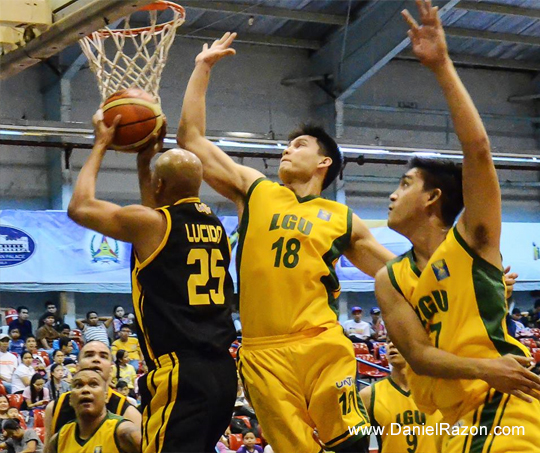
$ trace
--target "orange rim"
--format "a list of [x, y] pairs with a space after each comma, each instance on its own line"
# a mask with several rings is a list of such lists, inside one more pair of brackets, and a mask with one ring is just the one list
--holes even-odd
[[[96, 31], [91, 35], [96, 35], [102, 38], [111, 37], [109, 36], [116, 35], [135, 36], [147, 31], [154, 30], [154, 32], [159, 33], [167, 26], [174, 23], [174, 19], [154, 26], [141, 27], [128, 29], [116, 29], [112, 30], [106, 29]], [[163, 11], [167, 9], [171, 9], [177, 11], [184, 20], [185, 18], [185, 9], [181, 6], [175, 3], [164, 0], [159, 0], [142, 8], [138, 11]]]

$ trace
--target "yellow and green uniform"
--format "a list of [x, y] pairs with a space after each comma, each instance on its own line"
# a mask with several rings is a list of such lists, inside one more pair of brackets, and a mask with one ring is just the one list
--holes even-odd
[[398, 452], [409, 453], [433, 453], [438, 451], [437, 436], [426, 434], [425, 428], [429, 426], [435, 428], [442, 418], [442, 414], [438, 411], [429, 416], [418, 409], [409, 391], [405, 391], [390, 377], [371, 385], [371, 402], [369, 413], [372, 426], [379, 426], [384, 428], [384, 435], [377, 435], [379, 446], [379, 453], [394, 453]]
[[67, 452], [80, 453], [123, 453], [123, 450], [119, 447], [119, 443], [117, 437], [117, 430], [119, 425], [126, 420], [126, 419], [108, 412], [103, 421], [89, 439], [84, 440], [80, 438], [78, 425], [75, 420], [63, 426], [59, 433], [54, 445], [56, 453], [63, 453]]
[[[529, 355], [527, 348], [508, 334], [505, 321], [507, 312], [503, 271], [483, 259], [472, 250], [454, 226], [421, 272], [416, 265], [413, 250], [389, 262], [387, 266], [392, 284], [412, 306], [429, 335], [433, 345], [457, 356], [473, 358], [496, 358], [506, 354]], [[520, 405], [515, 397], [508, 398], [490, 390], [488, 384], [481, 380], [452, 380], [417, 375], [408, 367], [408, 379], [412, 394], [420, 410], [430, 414], [438, 408], [442, 413], [446, 422], [452, 425], [470, 417], [472, 423], [481, 423], [492, 430], [498, 424], [503, 426], [507, 423], [521, 425], [521, 420], [516, 409]], [[492, 445], [491, 453], [506, 451], [502, 445], [504, 437], [498, 437]], [[491, 441], [491, 436], [488, 440], [477, 437], [472, 451], [483, 451], [477, 442], [484, 442], [487, 446]], [[536, 432], [535, 448], [540, 447], [540, 428], [531, 427], [530, 432]], [[540, 403], [536, 401], [527, 407], [540, 417]], [[462, 435], [448, 438], [449, 445], [456, 445], [464, 440]], [[454, 451], [448, 446], [445, 451]], [[478, 408], [484, 408], [477, 414]], [[455, 451], [461, 450], [457, 445]]]
[[[62, 394], [58, 399], [54, 401], [53, 405], [51, 425], [51, 435], [57, 432], [66, 424], [75, 419], [75, 412], [70, 403], [70, 399], [71, 391]], [[125, 396], [108, 387], [108, 393], [106, 406], [108, 411], [119, 416], [123, 416], [128, 408], [133, 406], [127, 401]]]
[[351, 242], [352, 212], [346, 205], [314, 196], [299, 198], [289, 189], [263, 178], [254, 182], [247, 195], [239, 231], [240, 235], [237, 257], [241, 317], [243, 328], [243, 344], [240, 354], [240, 370], [245, 386], [268, 440], [276, 451], [319, 452], [320, 446], [312, 439], [313, 428], [317, 428], [321, 440], [330, 448], [350, 439], [348, 427], [367, 425], [368, 421], [355, 388], [356, 365], [352, 345], [345, 336], [337, 320], [337, 298], [341, 289], [333, 266]]

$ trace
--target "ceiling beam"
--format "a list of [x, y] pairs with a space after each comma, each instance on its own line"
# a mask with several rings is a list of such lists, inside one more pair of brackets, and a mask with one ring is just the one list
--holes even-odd
[[[516, 70], [521, 71], [540, 72], [540, 63], [529, 61], [525, 61], [510, 59], [501, 59], [484, 57], [473, 55], [451, 53], [451, 58], [456, 65], [479, 68]], [[397, 60], [414, 61], [418, 61], [417, 57], [412, 53], [414, 52], [407, 50], [399, 54], [395, 59]]]
[[131, 0], [127, 2], [123, 0], [93, 0], [85, 3], [85, 6], [55, 23], [42, 34], [25, 45], [0, 57], [0, 79], [5, 79], [58, 53], [65, 48], [78, 42], [80, 38], [106, 26], [116, 20], [129, 15], [142, 7], [152, 3], [152, 0]]
[[[311, 57], [311, 71], [313, 75], [324, 74], [332, 74], [332, 82], [328, 84], [327, 89], [336, 95], [338, 102], [342, 102], [352, 94], [406, 47], [410, 43], [407, 34], [407, 25], [401, 16], [401, 12], [405, 7], [415, 14], [417, 10], [414, 0], [401, 0], [395, 1], [377, 0], [369, 3], [349, 25], [333, 35], [323, 47]], [[459, 0], [433, 0], [434, 6], [438, 6], [443, 17]]]
[[481, 3], [470, 1], [462, 1], [455, 7], [458, 9], [481, 12], [522, 17], [527, 17], [536, 19], [540, 19], [540, 9], [537, 9], [501, 4], [481, 2]]
[[531, 94], [531, 95], [511, 96], [508, 99], [509, 102], [524, 102], [539, 101], [540, 99], [540, 94]]
[[297, 10], [265, 6], [261, 6], [237, 3], [216, 1], [182, 0], [182, 6], [195, 9], [229, 13], [241, 14], [251, 16], [261, 16], [289, 20], [333, 25], [344, 26], [347, 20], [346, 16], [335, 15], [301, 10]]
[[[241, 33], [235, 40], [236, 43], [243, 43], [268, 46], [293, 48], [311, 50], [317, 50], [321, 47], [321, 43], [316, 40], [312, 40], [292, 38], [288, 38], [270, 35], [249, 34]], [[185, 27], [180, 27], [177, 32], [178, 37], [202, 40], [212, 40], [221, 38], [223, 35], [223, 31], [207, 29], [200, 29]]]
[[446, 27], [446, 35], [452, 37], [478, 39], [496, 42], [518, 44], [523, 45], [540, 46], [540, 37], [524, 35], [522, 34], [502, 33], [483, 30], [476, 30], [454, 27]]

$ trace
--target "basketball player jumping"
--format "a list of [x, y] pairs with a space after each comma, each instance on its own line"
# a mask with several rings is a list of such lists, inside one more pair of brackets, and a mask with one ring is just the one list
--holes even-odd
[[139, 174], [144, 182], [141, 187], [144, 203], [159, 208], [155, 209], [140, 205], [122, 207], [96, 198], [96, 180], [103, 157], [113, 139], [119, 117], [110, 128], [104, 125], [100, 110], [94, 117], [96, 135], [94, 147], [78, 178], [68, 212], [70, 218], [81, 225], [113, 238], [133, 244], [132, 269], [132, 286], [134, 307], [142, 349], [150, 371], [146, 378], [139, 381], [143, 403], [143, 453], [174, 452], [205, 453], [212, 450], [229, 423], [236, 396], [237, 379], [235, 363], [227, 350], [236, 336], [231, 317], [233, 286], [229, 273], [230, 251], [227, 236], [221, 222], [198, 197], [202, 176], [201, 162], [195, 155], [184, 150], [170, 150], [159, 156], [153, 174], [149, 166], [151, 158], [161, 149], [163, 136], [156, 138], [138, 157]]
[[[407, 237], [413, 244], [412, 250], [390, 262], [376, 277], [376, 292], [390, 336], [411, 367], [408, 371], [408, 381], [419, 410], [430, 413], [439, 408], [445, 420], [462, 434], [465, 426], [467, 435], [456, 435], [455, 431], [444, 433], [442, 452], [447, 453], [489, 452], [496, 453], [540, 451], [540, 401], [540, 378], [518, 364], [528, 365], [531, 360], [527, 349], [508, 334], [505, 322], [507, 308], [500, 250], [501, 220], [501, 193], [491, 154], [489, 140], [479, 115], [457, 73], [449, 56], [444, 32], [437, 10], [429, 1], [417, 0], [422, 25], [418, 25], [408, 11], [404, 11], [414, 52], [424, 66], [433, 72], [442, 89], [448, 103], [456, 132], [463, 148], [463, 166], [461, 170], [453, 164], [434, 160], [414, 159], [396, 191], [390, 196], [388, 224], [391, 228]], [[435, 372], [419, 363], [418, 352], [427, 342], [443, 352], [470, 358], [469, 373], [456, 375], [456, 366], [452, 361]], [[493, 376], [485, 364], [498, 363], [499, 371], [505, 368], [510, 387]], [[512, 427], [523, 427], [523, 432], [512, 435], [497, 435], [503, 432], [510, 433]], [[464, 206], [464, 211], [455, 225], [455, 220]]]
[[[178, 135], [179, 144], [199, 156], [203, 164], [205, 180], [217, 191], [236, 204], [240, 221], [237, 261], [239, 280], [240, 312], [243, 328], [243, 345], [240, 352], [240, 370], [245, 387], [267, 438], [277, 453], [299, 452], [316, 453], [321, 449], [312, 436], [315, 426], [326, 448], [338, 452], [366, 452], [368, 438], [350, 433], [349, 427], [366, 425], [368, 421], [355, 387], [356, 363], [352, 346], [338, 323], [336, 299], [341, 289], [333, 265], [342, 254], [367, 274], [374, 275], [393, 255], [376, 241], [362, 220], [346, 206], [320, 197], [322, 189], [328, 187], [341, 170], [342, 156], [335, 141], [319, 127], [307, 126], [291, 134], [289, 146], [284, 150], [278, 174], [284, 185], [273, 183], [256, 170], [238, 164], [205, 137], [206, 121], [205, 98], [212, 66], [223, 57], [236, 53], [230, 47], [236, 35], [228, 33], [210, 47], [205, 44], [197, 59], [185, 95]], [[428, 344], [431, 356], [445, 356], [443, 352]], [[468, 360], [452, 356], [452, 362], [468, 367]], [[442, 357], [432, 367], [445, 366], [446, 360]]]

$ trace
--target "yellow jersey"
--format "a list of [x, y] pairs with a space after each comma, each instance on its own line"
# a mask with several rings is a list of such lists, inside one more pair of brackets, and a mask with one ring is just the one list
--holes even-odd
[[340, 285], [335, 270], [335, 263], [350, 243], [352, 222], [352, 211], [345, 205], [316, 196], [298, 197], [292, 190], [266, 179], [262, 178], [254, 182], [248, 192], [239, 231], [240, 236], [237, 254], [238, 281], [240, 300], [240, 311], [244, 337], [251, 338], [286, 335], [317, 328], [329, 328], [337, 325], [338, 308], [336, 300], [340, 293]]
[[[430, 259], [422, 272], [416, 267], [413, 249], [386, 264], [392, 284], [412, 306], [430, 337], [432, 345], [458, 356], [473, 358], [496, 358], [509, 353], [525, 356], [529, 355], [527, 348], [508, 334], [506, 324], [507, 304], [505, 298], [505, 287], [503, 271], [483, 259], [472, 250], [454, 226]], [[417, 375], [408, 367], [408, 379], [414, 399], [421, 410], [430, 414], [438, 408], [449, 423], [455, 423], [461, 416], [484, 402], [488, 389], [488, 384], [481, 380], [450, 380]]]
[[106, 416], [101, 424], [90, 438], [84, 440], [79, 437], [79, 429], [78, 424], [74, 421], [63, 426], [59, 432], [55, 445], [55, 453], [123, 453], [123, 450], [119, 449], [116, 433], [118, 426], [126, 419], [108, 412]]
[[[381, 434], [377, 434], [380, 453], [432, 453], [438, 451], [435, 425], [442, 420], [442, 414], [438, 411], [431, 415], [427, 415], [419, 410], [409, 391], [405, 391], [390, 377], [371, 385], [371, 403], [368, 409], [371, 423], [375, 430], [378, 426], [385, 430]], [[427, 429], [428, 425], [433, 430], [431, 436]]]

